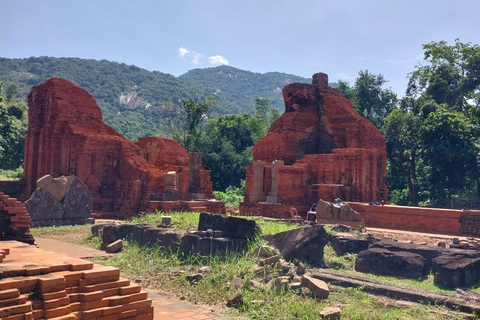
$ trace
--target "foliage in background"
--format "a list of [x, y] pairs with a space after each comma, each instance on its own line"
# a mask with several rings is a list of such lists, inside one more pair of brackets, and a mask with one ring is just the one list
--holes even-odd
[[215, 197], [218, 200], [225, 202], [226, 207], [229, 208], [236, 208], [238, 207], [240, 202], [244, 201], [245, 189], [245, 180], [241, 180], [241, 185], [240, 187], [236, 187], [231, 185], [226, 188], [225, 192], [219, 191], [214, 191]]
[[23, 157], [25, 141], [25, 138], [27, 131], [28, 120], [27, 119], [28, 115], [26, 103], [17, 99], [19, 99], [18, 89], [16, 84], [12, 83], [4, 89], [5, 91], [5, 95], [1, 94], [3, 87], [3, 83], [0, 83], [0, 169], [15, 170], [23, 165]]

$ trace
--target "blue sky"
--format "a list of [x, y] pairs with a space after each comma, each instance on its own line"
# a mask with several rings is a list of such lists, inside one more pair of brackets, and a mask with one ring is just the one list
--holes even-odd
[[407, 74], [423, 61], [422, 43], [444, 40], [453, 45], [455, 38], [480, 45], [480, 0], [396, 0], [334, 0], [274, 0], [87, 0], [79, 1], [57, 0], [0, 0], [0, 57], [21, 58], [36, 56], [71, 57], [111, 60], [179, 76], [189, 70], [227, 64], [234, 67], [260, 73], [278, 71], [310, 78], [316, 72], [326, 72], [331, 82], [341, 79], [353, 83], [360, 69], [376, 74], [381, 73], [390, 82], [386, 85], [402, 96], [407, 84]]

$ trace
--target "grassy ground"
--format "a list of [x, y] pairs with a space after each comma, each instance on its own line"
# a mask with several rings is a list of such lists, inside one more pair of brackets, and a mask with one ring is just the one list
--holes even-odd
[[[233, 319], [320, 319], [319, 312], [327, 306], [339, 306], [342, 310], [342, 319], [464, 319], [463, 315], [450, 311], [445, 308], [418, 304], [409, 308], [396, 307], [390, 299], [365, 293], [359, 289], [330, 286], [330, 297], [325, 300], [316, 300], [308, 289], [282, 291], [278, 294], [275, 290], [264, 287], [256, 290], [249, 289], [247, 285], [242, 288], [243, 304], [230, 308], [225, 307], [226, 298], [237, 291], [229, 285], [236, 276], [245, 280], [258, 280], [258, 276], [253, 271], [256, 265], [251, 251], [263, 241], [252, 244], [248, 253], [231, 255], [225, 260], [217, 258], [202, 258], [195, 256], [180, 258], [180, 253], [167, 251], [162, 248], [143, 248], [131, 241], [126, 241], [124, 249], [119, 255], [92, 259], [98, 263], [118, 267], [124, 276], [142, 283], [143, 286], [153, 289], [164, 295], [198, 304], [207, 305], [212, 309]], [[101, 240], [90, 235], [90, 226], [76, 226], [71, 227], [31, 228], [34, 236], [50, 237], [99, 248]], [[332, 248], [327, 245], [324, 258], [326, 262], [337, 267], [336, 272], [354, 273], [355, 255], [336, 256]], [[431, 277], [417, 281], [369, 275], [375, 279], [425, 289], [454, 293], [454, 291], [437, 287]], [[179, 212], [169, 213], [173, 222], [172, 229], [183, 230], [197, 227], [199, 214], [195, 213]], [[264, 234], [271, 234], [300, 227], [301, 225], [256, 219]], [[164, 214], [160, 212], [156, 214], [144, 215], [134, 218], [131, 222], [148, 222], [154, 224], [159, 224]], [[186, 276], [200, 272], [203, 274], [203, 279], [193, 284], [188, 281]]]

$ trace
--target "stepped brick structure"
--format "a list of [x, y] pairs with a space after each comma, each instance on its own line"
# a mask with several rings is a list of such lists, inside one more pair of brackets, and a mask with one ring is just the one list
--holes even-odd
[[0, 276], [0, 319], [139, 319], [154, 319], [152, 301], [139, 285], [131, 284], [129, 280], [120, 277], [120, 269], [96, 264], [82, 259], [69, 257], [65, 255], [49, 251], [45, 251], [33, 246], [14, 241], [0, 241], [0, 255], [4, 260], [0, 264], [2, 272]]
[[[147, 210], [190, 207], [194, 205], [179, 202], [201, 199], [214, 199], [209, 172], [202, 169], [201, 155], [195, 154], [191, 155], [175, 141], [158, 137], [140, 139], [137, 144], [126, 139], [102, 121], [102, 113], [93, 97], [85, 90], [64, 79], [52, 78], [44, 83], [33, 87], [28, 97], [29, 115], [29, 126], [25, 144], [24, 175], [27, 181], [25, 193], [27, 199], [35, 189], [36, 180], [48, 174], [57, 177], [64, 175], [75, 175], [85, 183], [92, 197], [94, 212], [120, 212], [123, 217], [129, 217], [136, 213]], [[213, 212], [225, 211], [224, 204], [213, 201], [205, 201], [195, 207], [209, 209]]]
[[386, 174], [386, 154], [385, 139], [373, 124], [359, 115], [354, 109], [350, 101], [342, 96], [340, 91], [328, 86], [328, 75], [321, 73], [313, 75], [313, 84], [294, 83], [284, 87], [283, 94], [285, 105], [285, 113], [272, 124], [266, 136], [259, 140], [253, 148], [253, 164], [247, 168], [246, 179], [246, 193], [244, 201], [240, 206], [240, 212], [244, 214], [252, 213], [278, 217], [290, 217], [289, 208], [294, 207], [300, 212], [306, 212], [311, 204], [321, 199], [332, 202], [338, 197], [348, 201], [370, 202], [386, 199], [387, 191], [385, 184]]
[[[30, 231], [31, 218], [23, 204], [15, 198], [11, 198], [0, 191], [0, 241], [10, 240], [14, 240], [30, 244], [34, 244], [34, 239]], [[0, 263], [2, 259], [0, 255]]]

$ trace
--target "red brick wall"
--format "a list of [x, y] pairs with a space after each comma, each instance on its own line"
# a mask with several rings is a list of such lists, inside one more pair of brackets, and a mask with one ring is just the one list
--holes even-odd
[[377, 206], [360, 203], [349, 202], [349, 205], [355, 210], [362, 214], [366, 227], [382, 228], [430, 233], [455, 234], [459, 234], [460, 223], [459, 221], [461, 210], [432, 208], [397, 206], [392, 206], [388, 205], [382, 206]]

